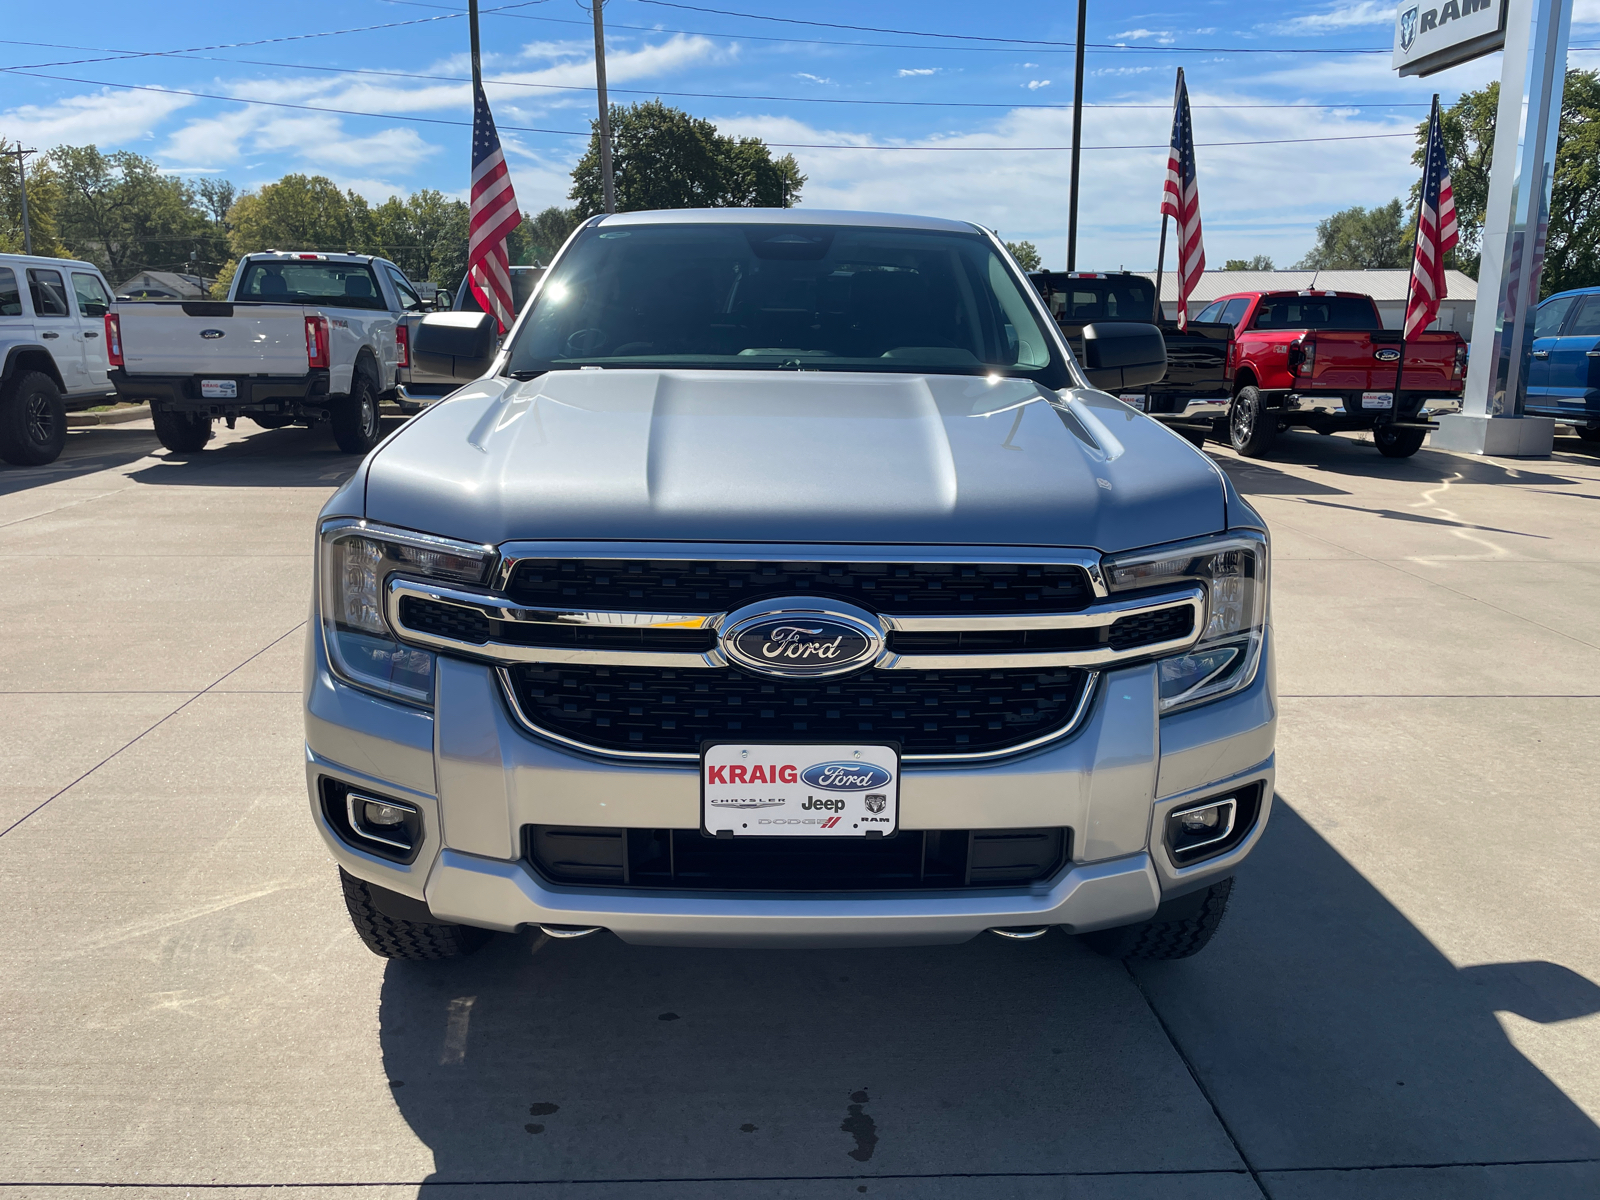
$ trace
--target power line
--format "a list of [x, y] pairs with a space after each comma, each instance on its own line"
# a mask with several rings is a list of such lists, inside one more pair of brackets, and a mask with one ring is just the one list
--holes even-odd
[[[471, 128], [471, 121], [345, 109], [323, 106], [244, 98], [182, 89], [123, 84], [5, 68], [0, 68], [0, 72], [106, 87], [149, 92], [166, 95], [182, 95], [254, 106], [265, 106], [379, 119]], [[979, 152], [1059, 151], [1070, 148], [1063, 146], [979, 146], [789, 143], [768, 142], [768, 146], [778, 148], [905, 151], [909, 150]], [[1411, 130], [1391, 133], [1287, 139], [1267, 139], [1195, 144], [1199, 147], [1225, 147], [1346, 141], [1417, 136]], [[582, 131], [500, 125], [502, 130], [588, 137], [590, 131]], [[1082, 150], [1108, 150], [1167, 149], [1169, 144], [1164, 143], [1083, 146]]]
[[[688, 92], [608, 87], [610, 92], [661, 97], [839, 105], [1041, 110], [1045, 111], [1070, 111], [1071, 104], [911, 100], [788, 96], [780, 95]], [[470, 83], [470, 77], [361, 68], [338, 67], [267, 60], [245, 60], [204, 55], [179, 50], [138, 52], [148, 56], [320, 72], [333, 74], [459, 83]], [[1340, 109], [1430, 107], [1426, 102], [1389, 102], [1383, 103], [1193, 104], [1192, 108], [1224, 110], [1247, 109]], [[550, 84], [492, 77], [483, 79], [486, 85], [546, 90], [595, 93], [594, 86]], [[1086, 104], [1085, 108], [1127, 110], [1169, 110], [1170, 103], [1149, 104]], [[134, 54], [115, 48], [63, 46], [59, 48], [97, 51], [113, 55]], [[21, 43], [0, 38], [0, 44], [39, 44]], [[0, 69], [22, 71], [35, 65]]]

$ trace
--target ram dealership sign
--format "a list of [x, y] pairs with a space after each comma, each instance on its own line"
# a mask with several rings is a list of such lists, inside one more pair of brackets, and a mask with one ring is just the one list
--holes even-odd
[[1504, 44], [1507, 0], [1400, 0], [1397, 10], [1392, 64], [1401, 76], [1425, 76], [1501, 48]]

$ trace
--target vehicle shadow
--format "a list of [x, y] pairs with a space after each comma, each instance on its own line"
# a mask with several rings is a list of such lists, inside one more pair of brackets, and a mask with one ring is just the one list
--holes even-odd
[[910, 1197], [942, 1175], [971, 1179], [957, 1195], [996, 1194], [994, 1176], [1064, 1182], [1077, 1175], [1199, 1170], [1216, 1185], [1251, 1187], [1206, 1095], [1255, 1169], [1600, 1159], [1600, 1129], [1509, 1042], [1493, 1014], [1512, 1010], [1534, 1021], [1568, 1020], [1600, 1011], [1600, 987], [1554, 963], [1456, 966], [1280, 798], [1271, 832], [1241, 875], [1231, 914], [1211, 948], [1195, 959], [1126, 969], [1057, 934], [1022, 944], [984, 936], [962, 946], [868, 951], [728, 951], [631, 947], [605, 934], [570, 943], [526, 935], [501, 938], [474, 959], [444, 964], [389, 963], [380, 996], [380, 1045], [395, 1104], [436, 1160], [427, 1184], [569, 1181], [582, 1196], [621, 1194], [625, 1182], [685, 1181], [683, 1195], [776, 1195], [783, 1180], [835, 1181], [825, 1190], [782, 1190], [782, 1195], [831, 1195], [898, 1180]]
[[[216, 437], [205, 450], [192, 454], [177, 454], [160, 450], [158, 460], [129, 473], [129, 478], [139, 483], [162, 486], [330, 488], [346, 480], [361, 463], [361, 456], [341, 452], [325, 424], [312, 427], [292, 426], [276, 430], [261, 429], [242, 419], [235, 430], [229, 432], [219, 425]], [[381, 431], [386, 436], [405, 422], [405, 417], [383, 417]]]
[[42, 466], [17, 466], [0, 461], [0, 495], [16, 494], [33, 488], [87, 477], [101, 472], [114, 471], [151, 454], [162, 452], [152, 430], [117, 426], [99, 426], [69, 430], [63, 454], [53, 462]]

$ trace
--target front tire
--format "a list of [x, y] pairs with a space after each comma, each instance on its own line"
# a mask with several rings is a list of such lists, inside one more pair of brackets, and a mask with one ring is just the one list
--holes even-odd
[[334, 437], [340, 449], [345, 453], [365, 455], [376, 446], [381, 436], [378, 391], [367, 374], [358, 369], [354, 374], [349, 395], [333, 402], [331, 421]]
[[62, 396], [50, 376], [38, 371], [20, 371], [0, 397], [0, 458], [19, 467], [45, 465], [58, 458], [66, 444], [66, 415]]
[[473, 953], [484, 945], [492, 935], [490, 931], [463, 925], [415, 921], [389, 915], [379, 908], [374, 893], [382, 891], [340, 869], [341, 884], [348, 912], [358, 935], [369, 950], [378, 956], [393, 959], [424, 961], [458, 957]]
[[1085, 944], [1103, 956], [1127, 960], [1171, 960], [1191, 957], [1205, 948], [1221, 923], [1233, 885], [1232, 876], [1206, 888], [1162, 903], [1154, 916], [1144, 922], [1079, 935]]
[[1277, 418], [1266, 410], [1260, 391], [1253, 385], [1246, 385], [1235, 395], [1228, 417], [1228, 430], [1230, 445], [1242, 456], [1255, 458], [1264, 457], [1270, 449], [1278, 432]]
[[1375, 426], [1373, 434], [1375, 445], [1383, 456], [1393, 458], [1407, 458], [1415, 454], [1421, 447], [1426, 435], [1426, 430], [1397, 430], [1386, 424]]
[[1600, 425], [1592, 425], [1590, 426], [1574, 426], [1575, 431], [1580, 438], [1588, 442], [1600, 442]]
[[173, 453], [195, 453], [203, 450], [212, 436], [213, 418], [206, 414], [157, 409], [151, 414], [156, 434], [162, 445]]

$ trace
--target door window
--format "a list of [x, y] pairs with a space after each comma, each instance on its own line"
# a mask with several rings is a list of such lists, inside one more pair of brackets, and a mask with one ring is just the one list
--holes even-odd
[[1243, 319], [1250, 303], [1249, 298], [1237, 298], [1230, 301], [1224, 309], [1220, 321], [1237, 326]]
[[64, 282], [60, 273], [54, 270], [29, 268], [27, 272], [30, 295], [36, 316], [65, 317], [70, 315]]
[[1216, 322], [1221, 320], [1220, 314], [1223, 309], [1223, 303], [1218, 300], [1200, 311], [1193, 319], [1197, 323], [1207, 323]]
[[110, 302], [105, 290], [97, 277], [84, 273], [74, 272], [71, 277], [80, 315], [84, 317], [95, 318], [103, 317], [108, 311]]
[[0, 316], [22, 316], [21, 298], [15, 274], [9, 267], [0, 267]]
[[1561, 296], [1547, 301], [1536, 309], [1534, 327], [1534, 337], [1554, 337], [1558, 335], [1564, 319], [1579, 296]]
[[400, 308], [407, 312], [418, 310], [422, 307], [420, 298], [411, 286], [398, 271], [388, 268], [388, 274], [399, 298]]
[[1565, 336], [1570, 336], [1594, 338], [1600, 337], [1600, 293], [1583, 297], [1583, 305], [1569, 324]]

